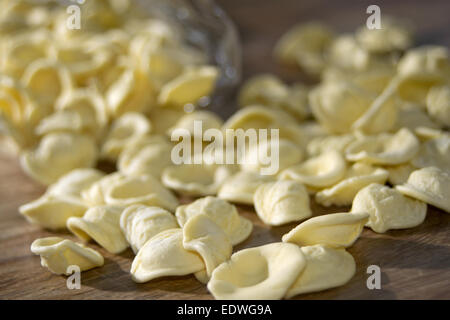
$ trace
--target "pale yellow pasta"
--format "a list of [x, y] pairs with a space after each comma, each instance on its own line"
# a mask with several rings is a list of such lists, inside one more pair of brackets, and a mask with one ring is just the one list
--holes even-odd
[[176, 217], [179, 224], [182, 227], [193, 217], [197, 215], [206, 215], [223, 230], [228, 237], [232, 245], [236, 245], [248, 238], [252, 231], [253, 225], [250, 220], [240, 216], [235, 206], [224, 200], [214, 197], [204, 197], [206, 198], [201, 198], [189, 204], [179, 206], [176, 210]]
[[274, 50], [275, 56], [282, 62], [290, 64], [296, 64], [309, 73], [316, 74], [320, 73], [324, 67], [325, 63], [325, 53], [328, 48], [333, 37], [332, 31], [326, 26], [317, 22], [309, 22], [309, 23], [297, 25], [290, 29], [277, 43]]
[[415, 167], [420, 168], [435, 166], [445, 171], [450, 171], [450, 135], [442, 135], [440, 137], [423, 142], [420, 147], [418, 152], [411, 162]]
[[342, 206], [351, 204], [355, 196], [360, 189], [372, 183], [380, 183], [384, 184], [388, 178], [389, 172], [381, 168], [374, 167], [363, 163], [355, 163], [347, 170], [343, 179], [333, 186], [322, 190], [316, 193], [315, 198], [316, 202], [322, 205], [327, 206], [335, 205]]
[[88, 208], [88, 207], [85, 203], [73, 197], [60, 195], [45, 194], [41, 197], [29, 203], [23, 205], [19, 207], [19, 212], [30, 222], [45, 228], [53, 230], [65, 229], [67, 220], [71, 217], [82, 217]]
[[178, 199], [155, 178], [149, 175], [142, 175], [138, 176], [126, 176], [121, 179], [112, 179], [110, 185], [104, 189], [104, 200], [106, 204], [126, 206], [134, 204], [140, 204], [152, 206], [158, 206], [174, 212], [178, 204]]
[[83, 245], [70, 240], [57, 237], [49, 237], [37, 239], [31, 244], [31, 251], [35, 254], [41, 256], [41, 265], [49, 269], [52, 273], [69, 275], [72, 273], [68, 268], [71, 266], [75, 266], [79, 267], [80, 271], [85, 271], [93, 268], [102, 266], [104, 263], [104, 259], [101, 254], [94, 250]]
[[408, 26], [390, 18], [382, 18], [382, 28], [378, 29], [370, 29], [365, 26], [361, 26], [356, 32], [356, 38], [359, 44], [368, 51], [378, 53], [386, 53], [394, 51], [402, 51], [408, 49], [412, 44], [412, 34], [411, 30]]
[[328, 214], [311, 218], [295, 227], [289, 232], [282, 236], [282, 241], [286, 242], [294, 243], [300, 246], [306, 246], [320, 244], [327, 245], [336, 248], [345, 248], [351, 246], [359, 237], [369, 217], [368, 213], [355, 213], [340, 213]]
[[378, 233], [383, 233], [391, 229], [400, 229], [411, 228], [419, 225], [425, 220], [427, 209], [427, 205], [421, 201], [416, 200], [402, 195], [399, 191], [380, 184], [374, 183], [360, 190], [353, 201], [351, 212], [366, 212], [370, 215], [366, 225]]
[[384, 167], [389, 173], [388, 182], [392, 185], [397, 185], [405, 183], [407, 181], [410, 174], [417, 169], [417, 168], [409, 163], [393, 166], [388, 166]]
[[106, 204], [105, 199], [106, 190], [111, 186], [113, 182], [117, 181], [121, 181], [125, 179], [125, 175], [119, 172], [114, 172], [103, 177], [88, 187], [85, 188], [81, 193], [82, 198], [88, 205], [93, 206], [104, 205]]
[[119, 171], [127, 175], [139, 175], [148, 174], [153, 176], [159, 178], [165, 168], [172, 165], [171, 152], [173, 146], [166, 137], [158, 135], [152, 135], [148, 136], [143, 136], [130, 143], [125, 146], [118, 159], [117, 164]]
[[82, 169], [75, 169], [69, 172], [60, 178], [59, 178], [57, 182], [49, 186], [46, 193], [55, 196], [69, 196], [82, 200], [81, 194], [83, 190], [89, 188], [93, 184], [103, 178], [105, 175], [104, 173], [96, 169], [90, 168], [84, 168]]
[[405, 195], [422, 201], [439, 208], [449, 213], [450, 213], [450, 200], [449, 196], [450, 192], [450, 174], [449, 172], [436, 167], [427, 167], [415, 171], [411, 173], [406, 183], [405, 184], [396, 186], [396, 189]]
[[88, 241], [92, 239], [107, 250], [109, 252], [116, 254], [125, 250], [129, 245], [120, 228], [120, 217], [125, 207], [111, 206], [96, 206], [92, 207], [81, 217], [72, 217], [67, 220], [67, 228], [81, 240]]
[[[174, 131], [180, 129], [185, 130], [189, 133], [191, 138], [198, 138], [203, 140], [203, 134], [206, 130], [211, 129], [219, 129], [223, 126], [223, 121], [215, 113], [208, 111], [195, 111], [182, 117], [172, 126], [174, 127], [169, 128], [167, 133], [170, 137]], [[199, 130], [194, 128], [197, 126], [201, 128], [201, 132], [197, 131]]]
[[33, 95], [40, 103], [46, 107], [52, 107], [58, 97], [64, 92], [72, 89], [73, 83], [70, 73], [63, 65], [59, 64], [53, 60], [45, 59], [39, 59], [30, 64], [25, 70], [22, 79], [22, 81], [27, 88], [31, 91]]
[[303, 220], [307, 218], [311, 217], [312, 213], [310, 207], [309, 195], [306, 189], [301, 183], [296, 181], [283, 180], [275, 182], [266, 183], [258, 187], [254, 195], [254, 204], [255, 210], [261, 220], [266, 224], [276, 226], [285, 224], [290, 222]]
[[416, 135], [421, 141], [425, 141], [441, 137], [445, 137], [450, 138], [450, 133], [447, 131], [420, 126], [413, 131]]
[[232, 245], [228, 237], [222, 229], [211, 219], [207, 215], [201, 214], [190, 218], [183, 227], [183, 245], [185, 249], [198, 253], [202, 258], [205, 265], [206, 275], [207, 277], [211, 277], [212, 273], [217, 266], [230, 259], [232, 252]]
[[428, 112], [433, 119], [437, 122], [445, 126], [450, 127], [450, 88], [449, 84], [444, 86], [440, 86], [432, 87], [429, 91], [427, 97], [426, 103]]
[[257, 247], [245, 249], [237, 252], [232, 255], [230, 260], [221, 264], [215, 269], [207, 286], [208, 289], [216, 299], [223, 300], [273, 300], [283, 298], [289, 288], [301, 273], [305, 267], [306, 263], [304, 256], [301, 250], [298, 246], [287, 243], [278, 242]]
[[160, 106], [170, 106], [178, 108], [181, 108], [187, 104], [194, 104], [201, 98], [210, 95], [215, 87], [215, 83], [219, 75], [219, 71], [215, 66], [204, 66], [188, 68], [180, 75], [164, 85], [161, 89], [157, 101]]
[[149, 134], [151, 132], [152, 126], [149, 120], [144, 115], [137, 113], [131, 112], [123, 115], [117, 119], [112, 123], [108, 133], [103, 143], [101, 150], [101, 155], [105, 158], [112, 160], [116, 160], [125, 147], [137, 139]]
[[168, 188], [172, 189], [180, 193], [195, 196], [199, 196], [216, 195], [219, 189], [227, 178], [230, 177], [234, 170], [226, 165], [186, 164], [182, 164], [180, 165], [170, 166], [164, 169], [161, 179], [163, 184]]
[[155, 90], [148, 76], [138, 70], [132, 69], [126, 69], [118, 78], [115, 82], [110, 85], [105, 94], [106, 101], [111, 115], [115, 117], [118, 117], [130, 112], [138, 112], [147, 113], [155, 105]]
[[244, 204], [253, 204], [253, 199], [254, 193], [259, 186], [266, 182], [271, 182], [275, 180], [274, 177], [267, 175], [262, 175], [256, 172], [244, 171], [240, 171], [230, 177], [224, 181], [217, 194], [219, 198], [232, 202]]
[[120, 218], [120, 226], [122, 231], [135, 254], [140, 250], [144, 244], [154, 236], [161, 232], [169, 229], [178, 228], [178, 224], [175, 218], [171, 213], [164, 209], [159, 207], [152, 207], [141, 205], [131, 205], [124, 210]]
[[420, 143], [413, 133], [404, 127], [394, 134], [384, 133], [374, 136], [362, 136], [358, 139], [350, 144], [346, 149], [346, 159], [350, 161], [359, 161], [372, 164], [395, 165], [405, 163], [414, 158], [418, 151]]
[[346, 133], [350, 131], [354, 122], [359, 119], [370, 106], [372, 99], [370, 95], [348, 82], [329, 81], [321, 84], [313, 89], [309, 95], [309, 99], [312, 113], [321, 125], [325, 127], [329, 131], [335, 133]]
[[406, 128], [410, 130], [415, 132], [415, 129], [419, 127], [425, 127], [429, 128], [438, 129], [439, 125], [431, 120], [427, 112], [421, 106], [417, 104], [407, 103], [399, 108], [398, 112], [397, 121], [395, 125], [391, 130], [396, 131], [402, 128]]
[[[299, 146], [286, 139], [281, 139], [277, 140], [260, 141], [259, 143], [250, 146], [243, 158], [240, 165], [241, 170], [248, 171], [258, 172], [265, 175], [269, 174], [272, 175], [276, 175], [282, 170], [293, 165], [300, 163], [303, 158], [303, 151]], [[267, 163], [263, 163], [268, 160], [262, 157], [267, 157], [271, 159], [278, 159], [277, 167], [273, 162]], [[277, 153], [272, 154], [272, 150]]]
[[356, 264], [352, 255], [342, 248], [336, 249], [318, 244], [320, 245], [307, 246], [300, 248], [306, 260], [306, 265], [303, 271], [289, 289], [284, 297], [289, 298], [301, 294], [320, 291], [344, 285], [354, 276], [356, 269]]
[[152, 132], [156, 134], [166, 134], [169, 129], [174, 126], [177, 121], [186, 114], [183, 110], [179, 110], [170, 108], [164, 108], [154, 107], [149, 113], [149, 118], [152, 124]]
[[344, 177], [346, 170], [346, 161], [340, 153], [334, 150], [332, 150], [309, 159], [302, 163], [286, 169], [279, 174], [280, 179], [296, 180], [308, 186], [315, 187], [327, 187], [333, 185]]
[[44, 136], [37, 147], [34, 150], [24, 151], [20, 160], [23, 170], [34, 179], [43, 184], [48, 185], [57, 181], [60, 177], [76, 168], [91, 167], [96, 163], [98, 155], [97, 147], [93, 139], [83, 135], [68, 133], [51, 133]]
[[330, 64], [339, 68], [343, 69], [347, 71], [365, 71], [368, 69], [371, 62], [371, 58], [370, 53], [366, 50], [358, 43], [353, 35], [349, 34], [344, 34], [337, 37], [331, 44], [328, 53], [328, 59]]
[[133, 261], [130, 272], [132, 279], [136, 282], [141, 283], [149, 281], [156, 278], [167, 276], [176, 276], [185, 275], [201, 271], [205, 268], [202, 258], [197, 253], [184, 249], [183, 244], [183, 230], [179, 229], [171, 229], [161, 232], [146, 242], [144, 246], [139, 251]]
[[356, 139], [353, 134], [343, 134], [341, 135], [337, 135], [321, 136], [312, 138], [307, 145], [307, 152], [309, 156], [317, 156], [329, 150], [335, 150], [343, 154], [348, 145]]

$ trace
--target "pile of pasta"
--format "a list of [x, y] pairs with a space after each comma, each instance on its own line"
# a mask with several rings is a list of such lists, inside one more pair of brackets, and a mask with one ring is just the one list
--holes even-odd
[[[450, 61], [447, 47], [429, 46], [409, 49], [413, 42], [409, 28], [391, 19], [383, 20], [382, 30], [358, 29], [355, 34], [336, 35], [326, 26], [316, 23], [296, 26], [280, 39], [274, 53], [278, 60], [321, 79], [313, 88], [297, 83], [289, 86], [273, 75], [263, 74], [248, 80], [241, 89], [238, 100], [241, 108], [225, 122], [212, 112], [202, 110], [186, 113], [184, 108], [211, 94], [219, 73], [217, 68], [208, 64], [203, 53], [185, 44], [171, 25], [161, 20], [140, 18], [138, 13], [116, 1], [90, 1], [81, 32], [65, 28], [65, 12], [56, 6], [34, 6], [25, 1], [7, 1], [0, 20], [1, 41], [0, 118], [5, 140], [19, 152], [22, 167], [32, 178], [49, 187], [43, 196], [19, 208], [20, 213], [31, 223], [56, 232], [67, 229], [84, 243], [79, 243], [56, 236], [34, 240], [31, 251], [40, 256], [42, 265], [57, 274], [70, 274], [74, 264], [83, 271], [104, 265], [103, 255], [84, 244], [93, 241], [110, 253], [117, 254], [131, 248], [135, 254], [130, 271], [132, 280], [140, 283], [163, 277], [193, 274], [218, 299], [280, 299], [345, 285], [356, 272], [356, 262], [347, 249], [356, 242], [365, 226], [379, 233], [418, 226], [424, 221], [428, 204], [450, 213]], [[248, 160], [238, 164], [173, 164], [171, 154], [174, 144], [169, 137], [176, 128], [187, 129], [195, 139], [194, 121], [202, 121], [203, 129], [279, 129], [279, 171], [272, 175], [262, 175], [260, 171], [266, 164], [257, 161], [259, 148], [272, 148], [270, 139], [247, 151]], [[270, 227], [301, 222], [277, 242], [233, 252], [233, 246], [243, 243], [252, 233], [253, 223], [239, 214], [237, 205], [253, 205], [259, 218]], [[313, 216], [310, 197], [323, 206], [342, 206], [344, 212]], [[116, 163], [117, 171], [108, 174], [94, 167], [100, 158]], [[197, 198], [190, 203], [180, 204], [177, 194]]]

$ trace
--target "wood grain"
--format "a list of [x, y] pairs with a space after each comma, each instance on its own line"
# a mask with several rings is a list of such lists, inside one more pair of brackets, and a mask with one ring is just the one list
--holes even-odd
[[[80, 290], [67, 290], [65, 277], [52, 274], [40, 266], [40, 260], [30, 252], [30, 243], [37, 238], [54, 234], [27, 223], [18, 213], [17, 207], [36, 198], [44, 192], [43, 188], [32, 181], [21, 172], [17, 159], [6, 155], [0, 155], [0, 299], [212, 299], [205, 287], [192, 276], [165, 278], [142, 284], [135, 284], [128, 275], [133, 255], [130, 249], [118, 256], [111, 255], [95, 244], [89, 244], [105, 256], [105, 266], [82, 273], [82, 286]], [[349, 251], [357, 260], [357, 273], [347, 285], [318, 293], [298, 296], [297, 299], [450, 299], [450, 215], [430, 206], [425, 222], [417, 228], [389, 232], [385, 234], [378, 234], [366, 229], [361, 237]], [[324, 20], [340, 31], [351, 31], [366, 20], [365, 8], [371, 3], [364, 1], [316, 1], [282, 0], [272, 1], [250, 0], [220, 0], [219, 2], [237, 23], [243, 43], [244, 78], [259, 72], [274, 72], [288, 81], [296, 81], [304, 79], [300, 73], [282, 68], [274, 63], [271, 56], [271, 50], [277, 38], [294, 23], [309, 20]], [[446, 13], [450, 12], [450, 1], [395, 1], [377, 1], [383, 13], [410, 18], [417, 24], [419, 43], [429, 42], [450, 45], [450, 34], [449, 21]], [[250, 207], [240, 207], [241, 213], [255, 223], [254, 231], [249, 239], [233, 249], [237, 250], [280, 240], [282, 234], [290, 230], [295, 224], [274, 228], [264, 226]], [[366, 268], [373, 264], [380, 266], [382, 273], [382, 290], [368, 290], [366, 286]], [[348, 210], [348, 208], [325, 209], [313, 203], [314, 215]], [[72, 235], [64, 232], [61, 236], [76, 240]]]

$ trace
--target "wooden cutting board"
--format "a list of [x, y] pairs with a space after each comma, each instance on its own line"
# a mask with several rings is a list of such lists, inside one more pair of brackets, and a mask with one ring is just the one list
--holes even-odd
[[[110, 254], [95, 244], [89, 244], [105, 257], [105, 266], [81, 273], [81, 290], [67, 290], [65, 277], [53, 275], [40, 265], [40, 258], [30, 253], [30, 245], [36, 238], [55, 235], [28, 223], [16, 211], [19, 206], [40, 196], [45, 189], [32, 181], [22, 173], [16, 158], [0, 154], [0, 299], [212, 299], [205, 287], [192, 276], [165, 278], [142, 284], [133, 283], [129, 275], [133, 254], [130, 249], [117, 256]], [[357, 271], [351, 281], [344, 286], [317, 293], [298, 296], [297, 299], [450, 299], [450, 215], [429, 206], [426, 220], [421, 226], [412, 229], [393, 231], [383, 234], [377, 234], [368, 229], [364, 230], [359, 240], [349, 250], [357, 262]], [[290, 26], [296, 22], [311, 20], [323, 20], [343, 31], [350, 31], [359, 25], [365, 23], [365, 9], [371, 3], [363, 1], [309, 1], [287, 0], [268, 1], [252, 0], [218, 0], [238, 25], [243, 43], [244, 65], [244, 77], [261, 72], [274, 72], [289, 81], [305, 80], [299, 73], [279, 67], [272, 61], [271, 50], [277, 38]], [[421, 43], [435, 43], [448, 45], [450, 41], [450, 30], [446, 13], [450, 11], [450, 1], [427, 2], [419, 1], [406, 2], [379, 1], [382, 13], [411, 18], [417, 25]], [[239, 207], [241, 214], [253, 221], [254, 229], [250, 238], [234, 248], [234, 251], [281, 240], [282, 235], [291, 229], [295, 224], [273, 228], [263, 225], [250, 207]], [[378, 265], [381, 269], [381, 290], [369, 290], [366, 285], [368, 276], [367, 267], [371, 265]], [[324, 208], [312, 203], [314, 215], [348, 210], [348, 208]], [[68, 233], [61, 233], [61, 237], [77, 240]]]

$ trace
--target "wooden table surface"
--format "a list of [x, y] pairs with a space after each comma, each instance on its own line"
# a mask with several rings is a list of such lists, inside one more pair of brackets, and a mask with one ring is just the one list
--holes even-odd
[[[89, 245], [105, 256], [105, 266], [81, 273], [81, 290], [67, 290], [65, 277], [53, 275], [40, 265], [40, 258], [30, 253], [30, 245], [36, 238], [55, 235], [26, 222], [17, 211], [18, 206], [39, 197], [45, 189], [32, 181], [21, 172], [17, 159], [0, 153], [0, 299], [212, 299], [205, 287], [191, 276], [164, 278], [141, 284], [134, 283], [128, 274], [134, 254], [129, 249], [118, 256], [110, 254], [95, 244]], [[341, 287], [317, 293], [298, 296], [297, 299], [450, 299], [450, 215], [429, 206], [427, 217], [424, 223], [418, 227], [406, 230], [390, 231], [385, 234], [377, 234], [368, 229], [364, 230], [359, 240], [349, 250], [357, 262], [356, 274], [349, 283]], [[371, 3], [366, 1], [317, 1], [283, 0], [270, 1], [254, 0], [220, 0], [220, 4], [227, 10], [238, 26], [243, 44], [244, 78], [259, 72], [274, 72], [287, 81], [303, 79], [299, 74], [276, 65], [271, 56], [271, 50], [277, 38], [294, 23], [313, 19], [326, 21], [340, 31], [351, 31], [357, 26], [364, 23], [366, 18], [365, 9]], [[377, 1], [382, 13], [409, 18], [416, 23], [419, 43], [432, 43], [450, 45], [450, 28], [447, 14], [450, 10], [450, 1]], [[296, 224], [273, 228], [262, 225], [250, 207], [240, 207], [241, 213], [254, 222], [254, 231], [249, 239], [233, 249], [237, 250], [280, 240], [281, 236]], [[381, 268], [382, 290], [370, 290], [366, 288], [367, 275], [366, 270], [369, 265], [377, 265]], [[313, 203], [314, 215], [349, 210], [345, 208], [325, 209]], [[72, 235], [62, 233], [63, 237], [76, 240]]]

